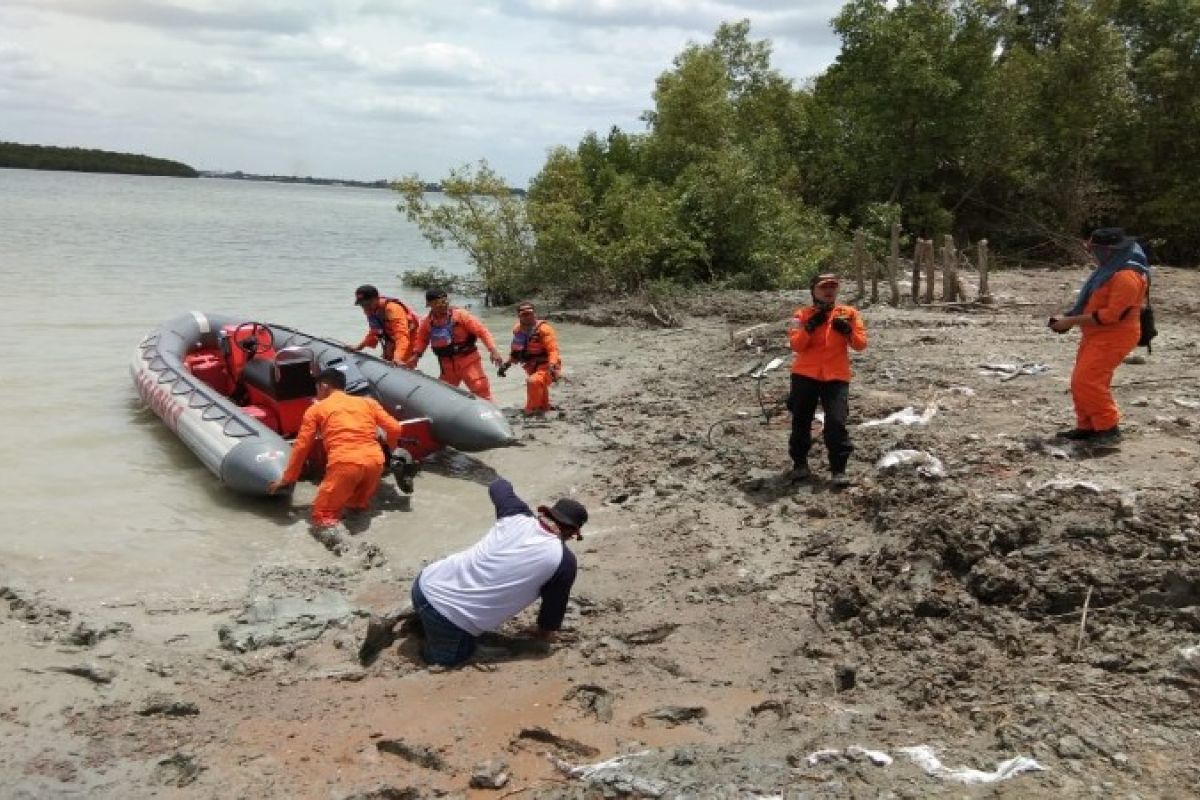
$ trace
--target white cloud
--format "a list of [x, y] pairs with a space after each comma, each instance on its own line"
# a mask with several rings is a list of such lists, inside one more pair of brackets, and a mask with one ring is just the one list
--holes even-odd
[[169, 0], [9, 0], [21, 5], [35, 5], [43, 10], [108, 22], [172, 30], [212, 30], [293, 33], [309, 29], [331, 11], [327, 8], [320, 14], [322, 4], [282, 2], [173, 2]]
[[445, 120], [447, 116], [447, 108], [445, 103], [437, 98], [414, 95], [401, 96], [373, 94], [348, 98], [336, 99], [330, 98], [324, 101], [324, 108], [332, 114], [348, 113], [360, 117], [382, 122], [401, 123], [413, 123]]
[[53, 66], [50, 61], [42, 58], [25, 48], [12, 44], [0, 42], [0, 80], [7, 79], [22, 81], [43, 81], [53, 76]]
[[26, 141], [145, 152], [186, 161], [197, 167], [285, 173], [301, 163], [310, 174], [349, 178], [418, 173], [437, 179], [453, 166], [485, 158], [513, 183], [522, 184], [541, 167], [548, 147], [576, 144], [587, 130], [643, 130], [639, 114], [651, 106], [655, 79], [689, 42], [705, 42], [720, 22], [751, 18], [751, 37], [773, 39], [776, 67], [799, 80], [818, 72], [836, 55], [837, 42], [827, 24], [841, 3], [828, 0], [791, 4], [769, 0], [162, 0], [0, 0], [0, 26], [9, 41], [0, 44], [0, 121]]
[[129, 86], [155, 90], [224, 93], [237, 93], [259, 91], [268, 86], [272, 81], [262, 69], [225, 61], [197, 62], [134, 62], [121, 69], [118, 79]]

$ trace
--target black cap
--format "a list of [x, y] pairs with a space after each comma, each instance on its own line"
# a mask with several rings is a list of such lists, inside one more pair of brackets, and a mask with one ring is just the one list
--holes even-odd
[[326, 384], [337, 390], [345, 390], [347, 383], [345, 372], [338, 369], [330, 367], [323, 370], [318, 374], [315, 380], [320, 384]]
[[377, 288], [372, 285], [361, 285], [355, 291], [355, 305], [361, 305], [366, 302], [376, 299], [380, 296]]
[[581, 529], [588, 519], [588, 513], [585, 507], [577, 501], [570, 498], [559, 498], [552, 507], [540, 506], [538, 510], [546, 514], [560, 524], [576, 530]]
[[1117, 248], [1121, 248], [1130, 244], [1134, 241], [1126, 236], [1124, 229], [1119, 227], [1110, 227], [1108, 228], [1099, 228], [1093, 231], [1090, 238], [1090, 243], [1094, 245]]
[[431, 302], [434, 300], [446, 298], [448, 296], [446, 290], [439, 288], [428, 288], [425, 293], [425, 298], [427, 302]]

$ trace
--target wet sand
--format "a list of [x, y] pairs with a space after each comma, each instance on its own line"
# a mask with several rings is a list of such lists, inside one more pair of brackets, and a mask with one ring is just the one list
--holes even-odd
[[[1161, 270], [1154, 290], [1161, 334], [1147, 363], [1121, 367], [1116, 380], [1127, 436], [1115, 450], [1065, 449], [1048, 437], [1071, 422], [1068, 381], [1076, 339], [1047, 335], [1042, 321], [1083, 274], [1018, 272], [993, 276], [994, 309], [865, 309], [872, 345], [857, 361], [851, 403], [855, 424], [936, 405], [928, 425], [855, 427], [852, 488], [832, 491], [814, 449], [815, 481], [797, 487], [784, 481], [788, 419], [775, 411], [787, 384], [786, 366], [755, 382], [726, 376], [783, 351], [782, 320], [795, 301], [782, 295], [716, 294], [675, 309], [681, 329], [593, 328], [595, 349], [565, 341], [569, 380], [555, 392], [564, 413], [520, 425], [523, 448], [435, 465], [419, 479], [414, 504], [433, 509], [446, 534], [419, 547], [404, 546], [405, 511], [388, 499], [340, 559], [309, 538], [301, 521], [281, 523], [278, 547], [245, 554], [255, 566], [248, 581], [207, 599], [185, 589], [127, 617], [71, 604], [59, 586], [10, 585], [0, 629], [7, 657], [0, 765], [15, 796], [347, 797], [781, 796], [1187, 796], [1195, 785], [1200, 675], [1183, 654], [1200, 642], [1199, 488], [1200, 400], [1196, 272]], [[473, 542], [487, 528], [489, 467], [507, 476], [531, 502], [571, 491], [593, 511], [564, 640], [549, 651], [502, 647], [463, 669], [446, 672], [422, 668], [407, 637], [365, 669], [354, 658], [368, 611], [401, 604], [421, 561]], [[947, 765], [987, 769], [1019, 755], [1045, 768], [977, 789], [928, 774], [900, 748], [932, 745]], [[266, 606], [311, 612], [272, 645], [235, 620]], [[945, 478], [876, 469], [876, 460], [897, 449], [925, 451], [943, 462]], [[620, 323], [628, 312], [617, 306], [561, 314], [572, 321]], [[471, 788], [472, 773], [485, 761], [505, 763], [487, 772], [500, 789]], [[1034, 363], [1048, 370], [1014, 377], [979, 366]], [[628, 760], [588, 776], [565, 770], [624, 754]], [[851, 745], [889, 753], [896, 762], [879, 767]], [[512, 637], [533, 620], [529, 611], [501, 632]], [[729, 331], [767, 323], [732, 342]]]

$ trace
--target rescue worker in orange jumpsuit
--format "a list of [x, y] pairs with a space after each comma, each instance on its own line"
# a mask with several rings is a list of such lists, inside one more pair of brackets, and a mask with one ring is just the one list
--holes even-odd
[[1081, 338], [1071, 379], [1071, 389], [1076, 418], [1076, 427], [1057, 435], [1068, 440], [1102, 443], [1119, 439], [1121, 432], [1119, 427], [1120, 413], [1111, 393], [1111, 382], [1117, 367], [1137, 345], [1141, 334], [1140, 315], [1148, 299], [1150, 273], [1146, 256], [1140, 245], [1120, 228], [1099, 228], [1091, 234], [1086, 246], [1098, 264], [1082, 286], [1074, 306], [1062, 316], [1050, 318], [1048, 325], [1055, 333], [1065, 333], [1077, 325], [1081, 331]]
[[395, 298], [381, 297], [377, 288], [371, 285], [361, 285], [355, 291], [355, 305], [360, 306], [367, 318], [369, 328], [366, 336], [359, 344], [348, 349], [358, 352], [366, 348], [373, 348], [382, 342], [382, 358], [398, 366], [404, 364], [411, 358], [413, 340], [419, 325], [419, 317], [403, 302]]
[[855, 308], [837, 303], [839, 280], [833, 273], [815, 276], [810, 283], [813, 305], [797, 309], [788, 325], [789, 345], [794, 354], [788, 407], [792, 414], [792, 428], [788, 450], [794, 465], [788, 477], [795, 482], [811, 478], [807, 460], [812, 441], [811, 425], [819, 402], [825, 413], [823, 436], [826, 445], [833, 485], [841, 487], [851, 484], [845, 470], [853, 449], [846, 424], [849, 410], [849, 382], [851, 378], [849, 350], [862, 351], [868, 346], [866, 330], [861, 316]]
[[501, 378], [513, 364], [520, 363], [526, 374], [527, 398], [523, 413], [528, 416], [542, 415], [551, 409], [549, 386], [558, 380], [562, 367], [555, 331], [547, 321], [537, 319], [533, 303], [523, 302], [517, 307], [518, 321], [513, 329], [513, 337], [508, 360], [498, 369]]
[[337, 524], [344, 508], [366, 510], [378, 486], [384, 469], [384, 454], [377, 439], [377, 428], [385, 430], [388, 450], [395, 449], [401, 434], [401, 425], [373, 398], [352, 396], [345, 393], [346, 379], [344, 372], [331, 368], [323, 371], [317, 376], [317, 402], [306, 410], [286, 468], [281, 479], [268, 484], [268, 492], [273, 494], [283, 487], [297, 481], [319, 434], [326, 453], [326, 468], [311, 510], [311, 520], [315, 527], [329, 527]]
[[492, 364], [499, 368], [504, 362], [489, 331], [479, 320], [465, 310], [450, 306], [447, 294], [443, 289], [427, 289], [426, 300], [430, 311], [420, 322], [407, 366], [414, 368], [428, 345], [437, 354], [440, 370], [440, 380], [456, 387], [464, 383], [474, 395], [492, 401], [490, 384], [484, 370], [476, 342], [481, 339], [489, 353]]

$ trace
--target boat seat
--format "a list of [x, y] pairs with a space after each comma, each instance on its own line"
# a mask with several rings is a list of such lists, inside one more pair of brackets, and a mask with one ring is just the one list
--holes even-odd
[[246, 383], [276, 401], [283, 401], [313, 397], [316, 393], [316, 385], [311, 369], [311, 359], [281, 351], [274, 359], [257, 357], [247, 362], [244, 367], [242, 375]]

